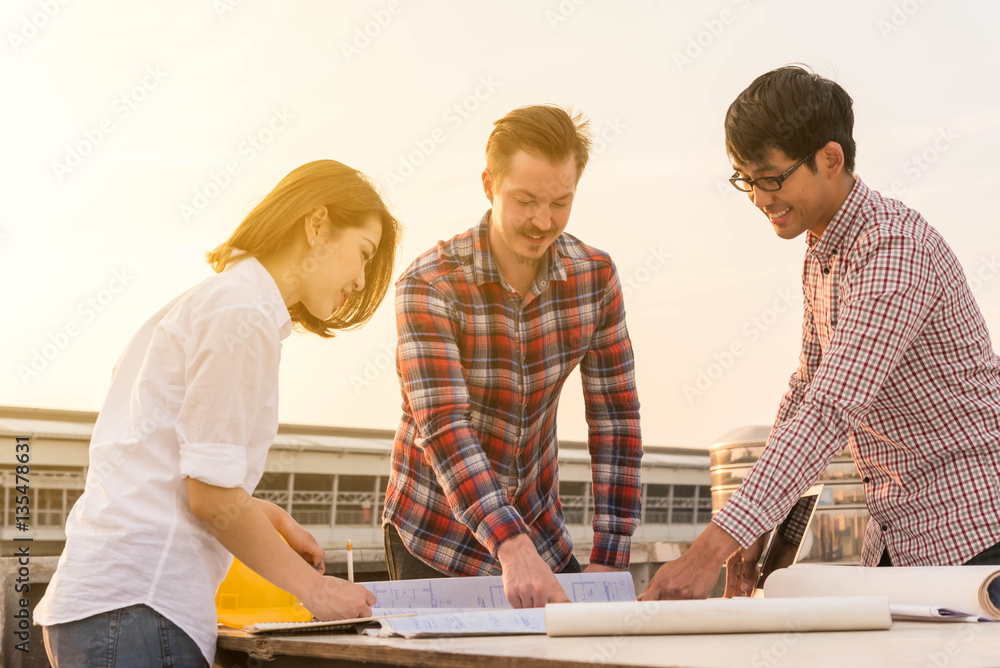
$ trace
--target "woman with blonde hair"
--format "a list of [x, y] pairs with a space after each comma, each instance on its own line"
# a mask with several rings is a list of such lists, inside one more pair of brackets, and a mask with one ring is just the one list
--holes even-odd
[[305, 164], [291, 172], [251, 211], [228, 240], [207, 255], [216, 274], [165, 305], [132, 339], [119, 361], [92, 436], [86, 488], [67, 520], [65, 548], [45, 595], [35, 610], [52, 666], [200, 666], [213, 664], [217, 634], [214, 596], [234, 557], [297, 598], [320, 620], [368, 616], [375, 597], [362, 586], [323, 575], [323, 551], [313, 537], [278, 506], [251, 496], [263, 473], [267, 451], [277, 431], [278, 368], [282, 341], [295, 326], [323, 337], [367, 323], [389, 289], [400, 226], [362, 173], [330, 159]]

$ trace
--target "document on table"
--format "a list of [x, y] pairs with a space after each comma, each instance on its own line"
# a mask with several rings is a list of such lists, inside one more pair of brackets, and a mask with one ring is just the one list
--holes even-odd
[[[378, 620], [381, 628], [366, 630], [370, 635], [416, 637], [467, 635], [524, 634], [545, 634], [544, 609], [515, 610], [505, 598], [501, 576], [451, 578], [364, 583], [377, 597], [376, 606], [381, 610], [383, 606], [396, 612], [397, 608], [422, 609], [415, 617]], [[588, 602], [635, 601], [634, 586], [630, 572], [607, 573], [556, 574], [557, 579], [572, 602]]]
[[[244, 629], [249, 632], [335, 631], [356, 628], [371, 635], [414, 637], [545, 633], [545, 614], [542, 608], [522, 610], [514, 610], [505, 597], [501, 576], [405, 580], [360, 583], [376, 595], [377, 602], [372, 608], [372, 617], [354, 620], [253, 625]], [[629, 572], [605, 573], [555, 574], [571, 602], [596, 602], [635, 601], [634, 585]], [[369, 628], [376, 622], [380, 627]]]
[[416, 611], [417, 615], [384, 617], [377, 620], [381, 628], [368, 627], [363, 631], [370, 636], [399, 636], [408, 638], [449, 636], [494, 635], [545, 634], [545, 608], [517, 609], [470, 609], [454, 610], [436, 608], [429, 610]]
[[766, 599], [795, 597], [876, 595], [887, 596], [894, 619], [922, 619], [930, 621], [1000, 621], [1000, 570], [995, 566], [899, 567], [884, 568], [799, 564], [773, 572], [764, 587]]
[[861, 597], [774, 599], [749, 598], [620, 602], [581, 605], [571, 604], [550, 604], [545, 607], [545, 627], [548, 636], [645, 635], [735, 633], [765, 633], [862, 630], [882, 630], [890, 628], [891, 622], [888, 601], [885, 596]]

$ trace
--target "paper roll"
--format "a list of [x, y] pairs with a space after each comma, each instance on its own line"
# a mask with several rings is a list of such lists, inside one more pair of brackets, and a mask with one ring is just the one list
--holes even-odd
[[994, 566], [890, 567], [856, 567], [800, 564], [776, 571], [769, 576], [764, 587], [765, 597], [771, 599], [795, 597], [878, 595], [888, 597], [890, 604], [918, 605], [952, 609], [975, 615], [981, 614], [1000, 621], [1000, 569]]
[[546, 634], [550, 636], [577, 636], [792, 632], [887, 629], [892, 625], [886, 597], [864, 596], [858, 597], [767, 599], [736, 598], [728, 599], [561, 604], [548, 604], [545, 609]]

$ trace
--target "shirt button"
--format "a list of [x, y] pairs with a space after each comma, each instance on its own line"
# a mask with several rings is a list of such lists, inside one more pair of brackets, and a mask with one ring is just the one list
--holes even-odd
[[547, 286], [547, 281], [544, 280], [540, 282], [540, 286], [543, 287], [543, 288]]
[[865, 476], [863, 480], [864, 483], [870, 483], [870, 478], [867, 476]]
[[830, 268], [828, 267], [824, 267], [823, 269], [823, 273], [827, 276], [830, 272]]
[[881, 529], [883, 532], [887, 532], [889, 529], [889, 528], [888, 524], [883, 524], [881, 525]]

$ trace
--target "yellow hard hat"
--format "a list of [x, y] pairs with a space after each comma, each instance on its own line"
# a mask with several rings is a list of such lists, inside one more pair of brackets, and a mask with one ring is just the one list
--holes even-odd
[[312, 620], [312, 614], [296, 597], [271, 583], [235, 558], [226, 577], [219, 587], [216, 597], [216, 604], [219, 623], [228, 627], [240, 629], [245, 626], [257, 623], [280, 622], [307, 622]]

